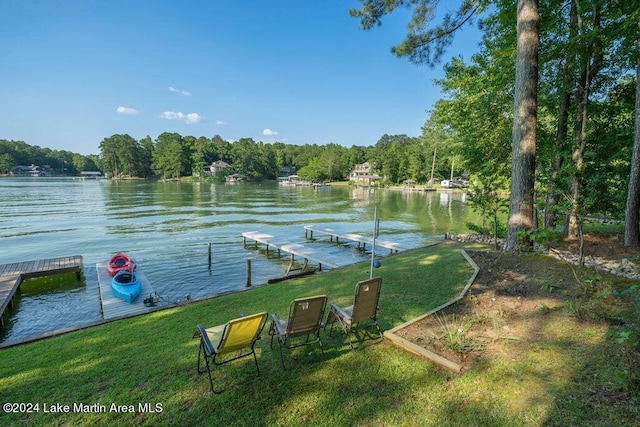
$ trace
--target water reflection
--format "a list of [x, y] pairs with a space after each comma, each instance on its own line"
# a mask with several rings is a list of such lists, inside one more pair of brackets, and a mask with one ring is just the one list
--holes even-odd
[[[84, 257], [88, 313], [99, 313], [97, 290], [96, 263], [104, 262], [117, 252], [126, 252], [136, 259], [155, 290], [171, 301], [177, 301], [188, 293], [193, 298], [244, 288], [246, 258], [252, 258], [252, 278], [254, 283], [264, 283], [283, 274], [288, 264], [288, 258], [267, 257], [261, 252], [242, 248], [242, 232], [259, 231], [287, 238], [293, 243], [305, 242], [303, 225], [311, 224], [338, 229], [346, 233], [372, 234], [374, 206], [378, 206], [381, 237], [409, 248], [425, 245], [435, 235], [465, 231], [465, 222], [474, 220], [475, 215], [466, 206], [463, 192], [410, 192], [353, 188], [346, 186], [335, 186], [329, 191], [315, 191], [311, 188], [279, 186], [275, 183], [233, 185], [198, 183], [54, 179], [2, 178], [0, 182], [0, 240], [0, 264], [78, 254]], [[43, 332], [19, 326], [35, 324], [34, 317], [46, 317], [47, 312], [59, 312], [58, 308], [45, 310], [38, 306], [23, 310], [11, 319], [14, 324], [10, 335], [15, 338], [22, 334]], [[340, 254], [353, 262], [366, 259], [366, 254], [322, 240], [310, 243], [320, 250]], [[208, 264], [208, 244], [213, 248], [213, 265]], [[44, 297], [60, 305], [62, 298]], [[33, 298], [25, 295], [21, 303]], [[77, 292], [70, 289], [59, 294]]]

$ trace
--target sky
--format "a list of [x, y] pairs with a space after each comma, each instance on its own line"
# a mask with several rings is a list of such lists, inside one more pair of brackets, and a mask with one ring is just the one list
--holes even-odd
[[409, 11], [404, 9], [384, 18], [382, 26], [366, 31], [360, 29], [358, 20], [349, 16], [348, 10], [362, 3], [355, 0], [242, 0], [152, 0], [0, 0], [0, 139], [23, 141], [31, 145], [84, 154], [99, 154], [99, 143], [114, 134], [128, 134], [138, 140], [150, 135], [153, 140], [163, 132], [176, 132], [183, 136], [219, 136], [232, 142], [244, 137], [267, 143], [307, 144], [374, 145], [383, 134], [420, 135], [429, 111], [442, 96], [434, 80], [443, 76], [442, 67], [451, 57], [461, 55], [467, 60], [478, 50], [481, 35], [477, 29], [467, 27], [459, 34], [441, 64], [432, 68], [395, 57], [389, 50], [406, 36]]

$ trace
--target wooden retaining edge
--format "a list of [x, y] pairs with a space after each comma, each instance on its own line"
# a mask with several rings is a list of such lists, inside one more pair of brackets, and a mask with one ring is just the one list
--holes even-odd
[[478, 266], [472, 259], [464, 249], [461, 249], [461, 253], [465, 259], [473, 268], [474, 272], [467, 282], [460, 294], [453, 299], [419, 317], [413, 319], [384, 332], [383, 335], [395, 345], [405, 350], [429, 360], [439, 365], [456, 373], [463, 373], [464, 367], [455, 362], [451, 361], [416, 344], [397, 335], [396, 332], [426, 318], [455, 303], [464, 297], [475, 280], [480, 270]]

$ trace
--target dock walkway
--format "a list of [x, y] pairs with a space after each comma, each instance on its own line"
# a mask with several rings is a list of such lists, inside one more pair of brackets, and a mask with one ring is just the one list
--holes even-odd
[[246, 247], [246, 243], [248, 239], [265, 245], [268, 254], [269, 247], [275, 248], [278, 252], [283, 251], [289, 253], [291, 257], [290, 263], [285, 274], [286, 277], [292, 270], [295, 256], [303, 257], [304, 263], [302, 269], [306, 268], [309, 260], [318, 264], [321, 271], [323, 265], [335, 268], [343, 265], [344, 261], [343, 257], [338, 256], [327, 253], [323, 253], [302, 243], [296, 243], [290, 242], [283, 238], [279, 238], [272, 235], [256, 231], [251, 232], [243, 232], [243, 247]]
[[144, 299], [155, 293], [145, 275], [141, 272], [139, 268], [136, 268], [135, 273], [141, 282], [141, 290], [140, 294], [132, 303], [128, 303], [122, 299], [115, 297], [111, 289], [111, 278], [108, 273], [107, 268], [107, 263], [97, 263], [96, 267], [98, 279], [102, 312], [104, 320], [113, 320], [137, 315], [148, 312], [155, 311], [157, 307], [149, 307], [144, 304]]
[[79, 254], [74, 256], [37, 260], [6, 264], [0, 264], [0, 326], [3, 326], [3, 315], [6, 308], [13, 308], [13, 297], [19, 289], [22, 282], [25, 279], [65, 273], [75, 272], [79, 281], [83, 265], [83, 259]]
[[[366, 244], [373, 245], [373, 238], [368, 237], [353, 233], [340, 233], [330, 228], [317, 228], [313, 225], [304, 226], [305, 232], [305, 237], [309, 238], [313, 238], [313, 233], [316, 233], [330, 236], [331, 242], [335, 238], [336, 242], [339, 242], [339, 239], [347, 240], [355, 242], [364, 249]], [[397, 252], [403, 249], [398, 243], [376, 239], [376, 247], [383, 247], [389, 249], [390, 253]]]

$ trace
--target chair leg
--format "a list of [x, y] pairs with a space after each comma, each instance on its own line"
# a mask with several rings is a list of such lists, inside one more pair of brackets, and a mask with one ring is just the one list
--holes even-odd
[[383, 334], [376, 320], [374, 320], [374, 325], [376, 326], [378, 333], [381, 338], [383, 337]]
[[[198, 356], [197, 370], [199, 374], [205, 373], [205, 369], [201, 369], [201, 359], [204, 359], [205, 364], [210, 384], [210, 388], [213, 393], [218, 394], [222, 393], [225, 389], [219, 390], [215, 390], [213, 383], [209, 358], [206, 353], [201, 342], [199, 349]], [[256, 363], [257, 365], [257, 360]]]
[[258, 377], [260, 374], [259, 367], [257, 359], [257, 356], [255, 352], [255, 349], [252, 349], [252, 351], [256, 368], [257, 374]]
[[272, 349], [274, 348], [273, 345], [274, 336], [276, 335], [275, 326], [274, 322], [272, 322], [269, 329], [270, 341], [270, 348]]
[[283, 370], [286, 370], [284, 359], [283, 352], [282, 348], [283, 344], [279, 338], [278, 340], [279, 348], [281, 363]]
[[349, 327], [349, 330], [346, 330], [345, 333], [348, 339], [349, 343], [350, 346], [353, 351], [355, 349], [352, 342], [351, 337], [351, 331]]

